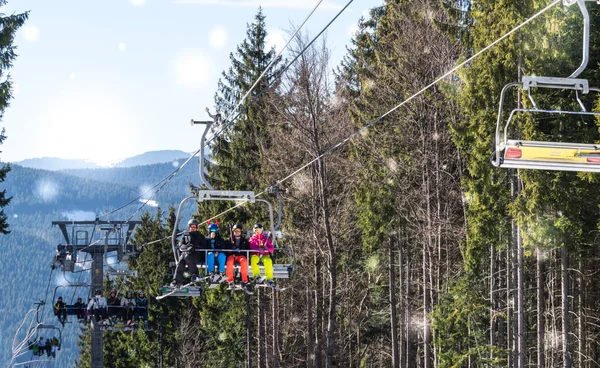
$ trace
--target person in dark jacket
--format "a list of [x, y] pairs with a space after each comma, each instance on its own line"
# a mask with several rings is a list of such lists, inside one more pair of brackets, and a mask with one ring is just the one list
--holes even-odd
[[111, 290], [109, 294], [109, 298], [107, 298], [108, 315], [109, 317], [118, 316], [120, 315], [121, 308], [120, 305], [120, 300], [117, 296], [117, 292], [115, 290]]
[[242, 234], [242, 225], [237, 224], [232, 227], [231, 237], [229, 240], [229, 246], [232, 251], [227, 258], [226, 270], [227, 278], [230, 287], [234, 287], [234, 266], [236, 262], [240, 264], [240, 269], [242, 280], [242, 287], [247, 288], [248, 284], [248, 260], [246, 251], [249, 250], [249, 242]]
[[66, 305], [63, 301], [62, 297], [60, 295], [57, 300], [57, 302], [54, 307], [54, 312], [56, 316], [57, 316], [60, 323], [64, 325], [67, 319], [67, 312]]
[[[208, 226], [209, 236], [206, 240], [207, 242], [207, 247], [209, 250], [207, 254], [207, 271], [211, 277], [211, 282], [218, 283], [226, 279], [225, 268], [227, 255], [223, 252], [219, 252], [217, 251], [225, 249], [225, 243], [219, 232], [218, 224], [212, 223]], [[215, 258], [217, 258], [218, 266], [218, 271], [215, 271]]]
[[199, 221], [192, 219], [188, 221], [188, 231], [184, 233], [182, 238], [178, 247], [180, 252], [173, 280], [170, 286], [178, 286], [183, 284], [183, 278], [186, 266], [191, 275], [193, 283], [198, 280], [198, 269], [196, 264], [199, 260], [201, 258], [197, 249], [202, 249], [206, 248], [206, 238], [198, 231]]
[[77, 297], [77, 301], [73, 306], [73, 307], [75, 310], [78, 320], [80, 321], [84, 320], [85, 316], [86, 304], [83, 303], [81, 297], [79, 297], [78, 299]]

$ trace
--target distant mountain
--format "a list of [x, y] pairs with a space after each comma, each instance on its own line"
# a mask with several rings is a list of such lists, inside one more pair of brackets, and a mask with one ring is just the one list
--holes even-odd
[[[60, 326], [50, 308], [56, 300], [58, 286], [64, 284], [65, 280], [87, 281], [90, 277], [88, 272], [77, 274], [52, 272], [50, 264], [62, 239], [59, 228], [51, 225], [52, 221], [63, 220], [92, 220], [98, 215], [103, 220], [137, 220], [147, 211], [155, 214], [157, 204], [164, 211], [168, 211], [170, 205], [178, 205], [180, 201], [190, 195], [189, 184], [198, 184], [198, 165], [191, 162], [182, 167], [183, 159], [173, 160], [167, 153], [167, 162], [131, 167], [83, 169], [53, 171], [23, 167], [14, 163], [4, 182], [0, 184], [0, 190], [5, 190], [13, 201], [4, 209], [10, 225], [11, 234], [0, 236], [0, 257], [3, 265], [0, 269], [0, 312], [3, 316], [0, 320], [0, 367], [7, 367], [13, 352], [13, 337], [20, 331], [23, 336], [30, 327], [28, 323], [21, 326], [27, 315], [31, 319], [38, 316], [27, 311], [35, 311], [35, 303], [43, 299], [47, 303], [41, 308], [40, 319], [46, 325]], [[69, 367], [78, 354], [76, 343], [80, 331], [78, 323], [71, 323], [62, 328], [62, 349], [47, 367]], [[71, 304], [74, 297], [87, 298], [89, 292], [86, 287], [67, 291], [60, 289]], [[185, 222], [197, 208], [195, 201], [188, 201], [181, 214]], [[169, 176], [176, 168], [181, 168], [174, 177]], [[45, 331], [43, 337], [51, 336], [51, 331]], [[156, 183], [164, 183], [158, 187], [151, 189]], [[21, 358], [29, 359], [31, 352]]]
[[14, 163], [24, 167], [30, 168], [47, 170], [54, 171], [68, 169], [86, 169], [99, 168], [102, 167], [90, 161], [79, 159], [65, 159], [53, 157], [45, 157], [41, 158], [35, 158], [27, 159]]
[[148, 152], [132, 157], [126, 159], [118, 163], [113, 165], [113, 167], [132, 167], [136, 166], [149, 165], [158, 163], [162, 163], [174, 161], [181, 159], [185, 159], [190, 158], [191, 154], [183, 151], [177, 150], [162, 150], [158, 151], [154, 151]]
[[[23, 167], [53, 171], [77, 169], [91, 169], [108, 168], [105, 166], [101, 166], [91, 161], [79, 159], [65, 159], [53, 157], [37, 158], [27, 159], [13, 163]], [[191, 154], [180, 150], [161, 150], [148, 152], [128, 158], [114, 164], [110, 167], [124, 168], [170, 162], [183, 159], [188, 159]]]

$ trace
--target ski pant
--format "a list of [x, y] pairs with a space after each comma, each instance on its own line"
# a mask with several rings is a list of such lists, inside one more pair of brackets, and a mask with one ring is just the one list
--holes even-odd
[[262, 261], [264, 269], [264, 273], [267, 280], [273, 279], [273, 271], [272, 260], [270, 255], [251, 255], [251, 264], [253, 276], [256, 277], [260, 276], [259, 260]]
[[183, 283], [183, 273], [184, 275], [186, 264], [189, 272], [192, 276], [198, 274], [198, 269], [196, 264], [197, 260], [197, 253], [189, 253], [185, 252], [180, 255], [176, 268], [174, 280], [179, 283]]
[[132, 306], [125, 306], [123, 312], [123, 321], [126, 322], [134, 319], [135, 313], [136, 308]]
[[135, 318], [137, 320], [139, 320], [141, 318], [143, 320], [147, 320], [148, 318], [148, 311], [147, 307], [143, 307], [140, 306], [136, 307]]
[[94, 308], [93, 311], [93, 313], [97, 322], [98, 322], [101, 320], [106, 318], [107, 317], [107, 313], [106, 308]]
[[242, 280], [244, 282], [248, 282], [248, 263], [246, 257], [241, 255], [230, 255], [227, 259], [226, 273], [227, 277], [227, 282], [234, 281], [234, 266], [237, 261], [240, 265]]
[[[215, 268], [215, 256], [214, 252], [209, 252], [207, 255], [207, 272], [209, 273], [214, 272]], [[222, 252], [219, 252], [217, 256], [217, 260], [219, 269], [218, 269], [220, 273], [224, 273], [225, 271], [226, 258], [227, 258], [226, 254]]]

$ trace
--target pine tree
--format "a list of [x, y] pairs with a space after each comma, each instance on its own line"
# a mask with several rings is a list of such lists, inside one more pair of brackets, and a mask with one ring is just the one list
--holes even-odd
[[[13, 43], [16, 32], [24, 23], [27, 20], [29, 12], [10, 15], [9, 16], [0, 13], [0, 79], [4, 80], [0, 85], [0, 120], [2, 119], [5, 111], [12, 97], [12, 83], [8, 71], [12, 65], [17, 56], [15, 52], [16, 47]], [[7, 206], [12, 198], [7, 196], [6, 190], [1, 190], [0, 195], [0, 233], [5, 234], [10, 233], [6, 215], [3, 208]], [[6, 164], [2, 164], [0, 168], [0, 183], [4, 181], [8, 172], [10, 171], [10, 165]], [[0, 146], [6, 138], [4, 127], [0, 133]], [[7, 0], [0, 0], [0, 7], [6, 5]]]
[[215, 97], [216, 107], [223, 116], [237, 117], [214, 142], [213, 158], [217, 166], [210, 170], [211, 178], [216, 180], [215, 188], [231, 190], [256, 190], [265, 184], [261, 177], [263, 157], [262, 152], [270, 146], [266, 126], [269, 106], [266, 102], [277, 87], [277, 61], [254, 88], [240, 107], [236, 109], [236, 106], [275, 57], [275, 50], [266, 50], [266, 30], [265, 17], [260, 8], [253, 23], [248, 25], [247, 37], [237, 48], [236, 54], [230, 54], [231, 66], [228, 71], [223, 73], [218, 85], [218, 91]]

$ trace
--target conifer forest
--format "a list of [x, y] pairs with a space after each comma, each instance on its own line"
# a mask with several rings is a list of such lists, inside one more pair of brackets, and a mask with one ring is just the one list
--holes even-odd
[[[494, 167], [500, 99], [504, 104], [502, 129], [511, 113], [510, 138], [532, 141], [597, 144], [600, 137], [600, 59], [600, 5], [597, 1], [483, 0], [386, 0], [362, 19], [342, 62], [331, 66], [328, 39], [301, 30], [292, 41], [284, 59], [265, 46], [269, 19], [258, 9], [219, 80], [212, 109], [235, 119], [224, 122], [210, 141], [211, 156], [206, 158], [206, 176], [216, 190], [251, 191], [276, 205], [281, 197], [281, 248], [294, 248], [294, 259], [283, 253], [277, 263], [295, 262], [292, 277], [276, 281], [285, 291], [255, 287], [253, 295], [227, 290], [225, 283], [198, 296], [155, 299], [172, 279], [172, 235], [178, 203], [142, 216], [133, 240], [145, 249], [127, 265], [140, 276], [128, 279], [133, 290], [148, 289], [150, 331], [104, 332], [104, 365], [112, 367], [420, 367], [600, 367], [600, 176], [593, 170], [564, 170]], [[263, 206], [245, 205], [232, 208], [231, 202], [193, 202], [193, 217], [202, 224], [216, 217], [222, 229], [237, 222], [250, 231], [255, 223], [270, 223]], [[530, 76], [566, 78], [582, 64], [582, 44], [586, 31], [580, 5], [589, 12], [589, 60], [577, 78], [589, 81], [588, 93], [559, 89], [533, 89], [532, 96], [519, 88], [502, 95], [504, 86]], [[75, 367], [90, 367], [91, 328], [82, 323]], [[193, 181], [189, 188], [191, 195], [204, 187]], [[557, 114], [550, 111], [583, 111], [587, 114]], [[546, 109], [546, 113], [530, 113], [534, 108]], [[108, 288], [125, 288], [115, 283]]]

